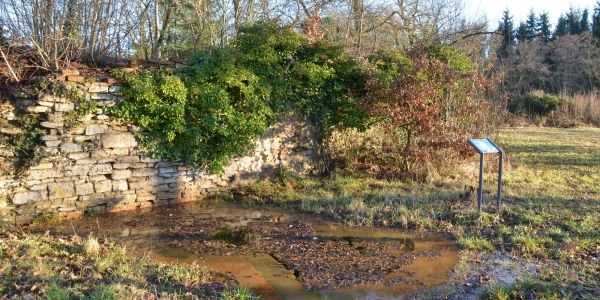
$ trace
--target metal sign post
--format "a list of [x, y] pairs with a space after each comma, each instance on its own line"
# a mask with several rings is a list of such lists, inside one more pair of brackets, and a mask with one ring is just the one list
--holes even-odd
[[501, 191], [502, 185], [503, 165], [503, 161], [504, 153], [503, 149], [498, 146], [489, 139], [485, 138], [478, 138], [474, 139], [469, 139], [468, 142], [480, 155], [479, 181], [479, 185], [477, 193], [477, 203], [478, 209], [480, 212], [483, 200], [483, 186], [484, 164], [484, 160], [485, 154], [491, 154], [498, 153], [499, 155], [498, 187], [497, 192], [497, 209], [500, 213], [501, 203]]

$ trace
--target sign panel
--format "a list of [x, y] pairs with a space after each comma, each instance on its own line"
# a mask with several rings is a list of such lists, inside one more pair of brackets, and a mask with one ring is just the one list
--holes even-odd
[[491, 153], [498, 153], [501, 151], [488, 139], [484, 138], [481, 138], [477, 139], [469, 139], [469, 142], [478, 152], [486, 154]]

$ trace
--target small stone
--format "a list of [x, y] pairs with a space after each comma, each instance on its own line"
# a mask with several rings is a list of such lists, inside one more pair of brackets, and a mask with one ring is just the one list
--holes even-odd
[[89, 153], [85, 152], [75, 152], [77, 153], [72, 153], [68, 154], [68, 158], [70, 159], [77, 160], [82, 159], [89, 158]]
[[139, 162], [139, 157], [137, 156], [120, 156], [122, 157], [117, 157], [117, 161], [123, 163], [135, 163]]
[[126, 170], [113, 170], [112, 177], [113, 180], [117, 180], [126, 179], [130, 177], [131, 177], [132, 173], [131, 170], [124, 169]]
[[50, 162], [42, 162], [44, 163], [40, 163], [31, 167], [30, 166], [30, 170], [37, 170], [52, 169], [54, 168], [54, 164]]
[[52, 114], [47, 114], [47, 121], [50, 122], [61, 124], [65, 121], [64, 120], [63, 115], [59, 113], [60, 114], [56, 114], [50, 113]]
[[159, 170], [159, 174], [161, 175], [175, 173], [177, 172], [177, 169], [174, 167], [164, 167], [157, 169]]
[[42, 106], [31, 106], [26, 108], [27, 112], [32, 113], [46, 113], [50, 111], [50, 107]]
[[99, 165], [94, 165], [90, 171], [90, 176], [100, 175], [105, 174], [111, 174], [112, 172], [112, 168], [111, 164], [97, 164]]
[[61, 123], [45, 122], [41, 122], [40, 125], [41, 127], [54, 129], [55, 128], [59, 128], [63, 126], [63, 124]]
[[112, 187], [112, 185], [111, 181], [105, 180], [103, 181], [98, 181], [94, 183], [95, 192], [98, 193], [102, 193], [111, 191]]
[[105, 93], [109, 92], [109, 88], [108, 85], [97, 83], [96, 83], [89, 86], [88, 91], [90, 93]]
[[75, 191], [71, 182], [62, 182], [58, 183], [54, 183], [48, 184], [49, 197], [52, 199], [56, 199], [74, 197], [75, 195]]
[[60, 144], [60, 150], [64, 153], [82, 152], [83, 150], [81, 146], [77, 144], [73, 143], [64, 142]]
[[76, 136], [72, 139], [76, 142], [82, 143], [82, 142], [94, 140], [94, 136]]
[[95, 94], [91, 94], [91, 99], [96, 100], [114, 100], [115, 98], [115, 96], [110, 94], [98, 93], [93, 93]]
[[113, 185], [112, 187], [113, 191], [124, 191], [128, 190], [128, 185], [126, 180], [115, 180], [114, 182], [113, 180]]
[[77, 164], [73, 166], [66, 172], [67, 175], [74, 176], [87, 176], [92, 166], [91, 164]]
[[94, 192], [94, 185], [91, 183], [84, 183], [86, 184], [82, 184], [76, 185], [76, 193], [78, 196], [85, 195], [93, 194]]
[[61, 141], [45, 141], [44, 143], [46, 147], [58, 147], [61, 143]]
[[130, 167], [130, 164], [124, 163], [114, 163], [113, 165], [113, 169], [118, 170], [126, 169]]
[[54, 102], [45, 101], [41, 100], [37, 101], [37, 104], [41, 106], [48, 107], [52, 107], [54, 106]]
[[113, 85], [111, 86], [110, 86], [108, 91], [111, 93], [117, 93], [121, 92], [122, 88], [122, 86], [120, 85]]
[[45, 141], [54, 141], [59, 139], [59, 136], [55, 135], [44, 135], [40, 137], [40, 140]]
[[138, 144], [133, 134], [129, 133], [118, 133], [114, 134], [106, 134], [102, 136], [102, 144], [104, 148], [129, 148], [136, 147]]
[[75, 107], [73, 103], [56, 103], [55, 106], [55, 111], [60, 112], [67, 112], [72, 111], [76, 108]]
[[151, 168], [144, 168], [140, 169], [135, 169], [132, 174], [132, 176], [139, 177], [153, 176], [154, 175], [157, 173], [155, 169]]
[[20, 205], [28, 203], [28, 202], [39, 201], [41, 197], [39, 193], [37, 192], [22, 192], [20, 193], [16, 193], [12, 200], [12, 203], [16, 205]]
[[107, 132], [108, 128], [108, 126], [104, 125], [90, 125], [85, 128], [85, 133], [86, 135], [90, 135], [103, 134]]

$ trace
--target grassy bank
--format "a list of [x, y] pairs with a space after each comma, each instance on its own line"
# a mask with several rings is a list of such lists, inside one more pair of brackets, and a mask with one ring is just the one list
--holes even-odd
[[[283, 171], [274, 181], [253, 184], [236, 192], [237, 198], [247, 205], [274, 205], [327, 216], [354, 225], [391, 226], [416, 230], [432, 230], [450, 232], [457, 237], [459, 245], [468, 251], [487, 251], [498, 250], [536, 261], [539, 266], [534, 284], [521, 284], [517, 286], [496, 288], [490, 295], [501, 297], [503, 292], [516, 297], [520, 295], [546, 297], [584, 297], [598, 294], [600, 269], [600, 130], [588, 128], [576, 129], [515, 128], [503, 130], [495, 140], [508, 151], [510, 164], [504, 180], [505, 206], [499, 215], [490, 204], [481, 214], [475, 210], [474, 194], [468, 186], [476, 184], [475, 164], [457, 167], [454, 176], [448, 176], [429, 184], [377, 180], [369, 177], [338, 175], [326, 180], [296, 177]], [[488, 172], [486, 186], [488, 203], [492, 202], [495, 185], [492, 172]]]
[[199, 265], [157, 264], [148, 259], [130, 255], [127, 249], [93, 237], [84, 238], [77, 236], [56, 236], [24, 233], [14, 228], [3, 228], [0, 232], [0, 299], [137, 299], [255, 299], [247, 289], [235, 287], [235, 281], [222, 275], [211, 272]]

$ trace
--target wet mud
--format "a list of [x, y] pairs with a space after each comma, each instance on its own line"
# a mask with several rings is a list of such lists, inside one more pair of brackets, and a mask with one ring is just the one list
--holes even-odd
[[[228, 203], [208, 202], [156, 208], [151, 210], [97, 216], [66, 222], [51, 229], [59, 232], [83, 235], [92, 234], [109, 238], [128, 247], [133, 255], [148, 255], [159, 261], [174, 263], [199, 263], [210, 269], [231, 275], [240, 285], [249, 287], [266, 299], [397, 299], [408, 293], [436, 285], [448, 280], [458, 257], [453, 241], [446, 236], [433, 234], [422, 235], [390, 229], [355, 227], [350, 227], [313, 216], [274, 210], [240, 208]], [[224, 228], [242, 228], [251, 235], [246, 244], [216, 239], [215, 234]]]

